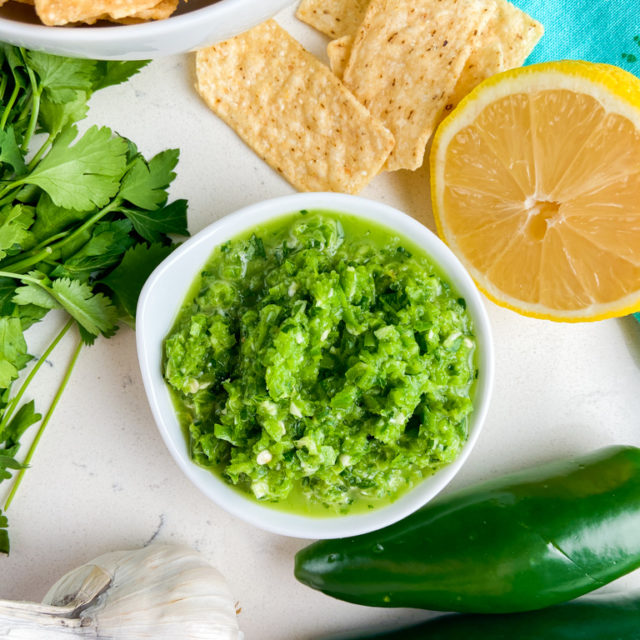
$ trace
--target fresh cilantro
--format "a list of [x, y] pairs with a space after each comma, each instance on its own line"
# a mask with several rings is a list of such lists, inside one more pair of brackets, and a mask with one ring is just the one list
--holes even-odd
[[56, 139], [48, 154], [38, 164], [31, 173], [15, 181], [13, 185], [30, 184], [38, 186], [44, 190], [57, 206], [83, 211], [105, 206], [117, 192], [120, 186], [120, 179], [125, 172], [127, 146], [121, 137], [113, 136], [112, 131], [106, 127], [91, 127], [72, 145], [78, 131], [75, 125], [66, 128]]
[[0, 130], [0, 162], [4, 163], [10, 166], [15, 174], [19, 174], [23, 173], [25, 169], [25, 162], [16, 139], [14, 130], [12, 126], [8, 126], [5, 130]]
[[159, 263], [163, 261], [172, 251], [174, 247], [155, 243], [150, 245], [138, 244], [128, 250], [119, 266], [100, 282], [108, 287], [114, 300], [129, 319], [135, 320], [136, 308], [139, 295], [146, 280]]
[[138, 207], [152, 210], [166, 202], [168, 195], [166, 190], [170, 183], [175, 177], [174, 169], [178, 161], [179, 151], [175, 148], [160, 153], [153, 157], [149, 163], [145, 162], [144, 158], [138, 155], [122, 181], [120, 192], [120, 197]]
[[6, 448], [13, 448], [18, 445], [21, 437], [28, 428], [39, 421], [42, 416], [35, 411], [35, 402], [32, 400], [22, 405], [0, 434], [0, 437], [4, 439]]
[[124, 82], [134, 75], [138, 73], [149, 61], [100, 61], [96, 62], [96, 74], [93, 88], [93, 92], [109, 86], [119, 84]]
[[125, 251], [136, 242], [131, 234], [133, 224], [128, 220], [119, 220], [98, 223], [94, 228], [90, 240], [82, 245], [80, 249], [51, 272], [51, 276], [73, 278], [85, 281], [91, 276], [96, 273], [102, 272], [117, 264]]
[[1, 509], [0, 511], [0, 553], [9, 554], [10, 548], [10, 544], [8, 532], [8, 520], [5, 515], [4, 516]]
[[50, 134], [52, 138], [58, 135], [66, 126], [85, 118], [88, 111], [88, 104], [87, 106], [88, 95], [85, 91], [73, 90], [69, 90], [65, 101], [61, 102], [56, 102], [51, 100], [43, 99], [40, 104], [39, 121], [43, 129]]
[[31, 243], [33, 236], [28, 228], [33, 224], [34, 214], [33, 208], [19, 204], [12, 207], [5, 207], [5, 209], [0, 211], [0, 260], [5, 257], [8, 253], [14, 253], [18, 251], [22, 248], [30, 248]]
[[27, 291], [22, 291], [20, 287], [16, 292], [13, 302], [31, 304], [49, 309], [61, 307], [89, 334], [95, 337], [100, 334], [109, 337], [115, 333], [118, 316], [117, 311], [109, 299], [101, 293], [95, 293], [89, 284], [67, 278], [57, 278], [52, 281], [41, 273], [33, 272], [23, 278], [27, 284]]
[[82, 212], [57, 206], [46, 193], [41, 193], [37, 202], [35, 222], [30, 229], [38, 241], [42, 241], [53, 236], [79, 222], [86, 220], [91, 214], [91, 212]]
[[163, 240], [166, 234], [187, 235], [187, 200], [177, 200], [156, 210], [126, 208], [122, 210], [132, 223], [135, 229], [146, 241], [153, 243]]
[[2, 451], [0, 451], [0, 481], [3, 480], [10, 479], [12, 475], [9, 469], [16, 470], [23, 468], [23, 466], [16, 460], [10, 456], [2, 455]]
[[[54, 56], [36, 51], [28, 51], [25, 55], [25, 61], [34, 72], [38, 75], [41, 87], [53, 93], [69, 89], [80, 89], [88, 92], [92, 91], [95, 82], [94, 77], [96, 70], [96, 63], [92, 60]], [[65, 98], [66, 94], [62, 93], [58, 95], [60, 102]]]
[[[174, 247], [172, 236], [187, 235], [186, 200], [169, 201], [168, 187], [175, 177], [178, 150], [166, 150], [147, 160], [133, 142], [115, 134], [109, 128], [92, 126], [79, 136], [76, 123], [87, 115], [89, 98], [96, 91], [124, 81], [139, 71], [147, 62], [111, 62], [63, 58], [0, 43], [0, 257], [0, 481], [12, 479], [13, 485], [0, 514], [0, 553], [9, 553], [8, 521], [5, 515], [39, 440], [63, 392], [83, 346], [92, 344], [98, 336], [111, 337], [121, 321], [134, 322], [138, 296], [147, 276]], [[37, 372], [71, 327], [76, 326], [80, 339], [57, 393], [43, 419], [36, 411], [34, 401], [21, 400]], [[31, 360], [23, 332], [55, 307], [69, 315], [65, 326], [29, 368], [17, 391], [12, 387]], [[39, 421], [38, 432], [22, 462], [17, 459], [22, 435]], [[38, 139], [40, 147], [30, 148], [32, 140]]]
[[27, 352], [27, 347], [20, 321], [18, 318], [4, 316], [0, 318], [0, 389], [5, 389], [9, 387], [14, 379], [17, 378], [19, 372], [31, 359]]

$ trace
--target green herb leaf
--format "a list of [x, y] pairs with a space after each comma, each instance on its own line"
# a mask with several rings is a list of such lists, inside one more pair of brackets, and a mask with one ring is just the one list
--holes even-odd
[[124, 214], [131, 220], [136, 231], [146, 240], [152, 243], [164, 240], [167, 234], [188, 235], [187, 222], [187, 201], [179, 199], [159, 209], [152, 211], [137, 209], [123, 209]]
[[112, 85], [121, 84], [137, 73], [151, 61], [148, 60], [144, 61], [97, 61], [96, 76], [93, 87], [93, 92]]
[[27, 347], [19, 318], [12, 317], [0, 317], [0, 389], [8, 388], [13, 380], [18, 377], [18, 372], [30, 361], [31, 357], [27, 353]]
[[0, 450], [0, 481], [10, 479], [12, 475], [8, 469], [17, 470], [24, 468], [24, 466], [12, 457], [6, 455], [2, 455], [2, 450]]
[[54, 92], [60, 89], [81, 89], [88, 92], [92, 90], [95, 81], [96, 69], [95, 61], [86, 59], [65, 57], [34, 51], [27, 51], [25, 57], [26, 63], [36, 72], [43, 87]]
[[13, 126], [9, 125], [3, 130], [0, 129], [0, 161], [12, 167], [14, 173], [19, 174], [23, 173], [26, 169], [24, 159], [22, 153], [16, 140], [15, 134]]
[[66, 127], [86, 117], [88, 110], [88, 105], [87, 103], [89, 96], [86, 91], [76, 90], [69, 90], [67, 96], [66, 100], [62, 102], [51, 100], [48, 94], [44, 95], [40, 104], [39, 121], [45, 131], [49, 133], [53, 139]]
[[84, 330], [95, 337], [100, 333], [109, 338], [116, 331], [118, 314], [110, 300], [101, 293], [95, 294], [88, 284], [66, 278], [60, 278], [53, 281], [47, 290], [78, 323]]
[[61, 305], [53, 296], [49, 291], [41, 286], [31, 282], [25, 282], [23, 286], [18, 287], [13, 298], [13, 302], [18, 305], [34, 305], [48, 310], [61, 307]]
[[35, 242], [33, 235], [28, 229], [33, 224], [34, 214], [33, 208], [20, 204], [15, 206], [6, 208], [0, 211], [0, 261], [9, 253], [15, 253], [20, 249], [25, 250], [30, 248]]
[[64, 130], [56, 139], [50, 151], [36, 166], [30, 174], [19, 180], [14, 184], [35, 184], [48, 193], [54, 203], [61, 207], [83, 211], [105, 206], [118, 190], [121, 178], [126, 168], [127, 144], [121, 137], [113, 137], [111, 130], [106, 127], [99, 128], [94, 126], [89, 129], [71, 146], [77, 135], [77, 127], [71, 126]]
[[78, 211], [57, 206], [46, 193], [41, 192], [36, 208], [36, 216], [34, 225], [30, 229], [39, 242], [59, 233], [75, 223], [83, 221], [91, 215], [92, 211]]
[[4, 440], [5, 444], [5, 448], [12, 448], [18, 445], [20, 439], [25, 431], [31, 426], [41, 420], [42, 416], [35, 411], [35, 402], [32, 400], [21, 406], [5, 428], [0, 434], [0, 440]]
[[106, 278], [102, 279], [101, 283], [107, 286], [112, 292], [114, 299], [130, 319], [135, 319], [137, 303], [140, 293], [145, 282], [154, 269], [170, 254], [174, 247], [160, 244], [153, 244], [149, 245], [139, 244], [127, 251], [122, 261]]
[[18, 284], [14, 278], [0, 277], [0, 316], [9, 316], [13, 313], [15, 306], [12, 300]]
[[135, 241], [131, 236], [132, 224], [129, 220], [123, 219], [110, 222], [101, 222], [94, 227], [91, 239], [67, 260], [52, 271], [50, 275], [54, 277], [67, 277], [75, 279], [85, 280], [97, 272], [104, 271], [116, 265], [127, 249], [133, 245]]
[[147, 209], [155, 209], [166, 202], [168, 195], [166, 190], [171, 182], [175, 177], [173, 170], [178, 162], [179, 150], [175, 149], [169, 149], [154, 156], [148, 164], [142, 156], [138, 156], [123, 179], [120, 194], [121, 198], [140, 208]]
[[10, 550], [10, 545], [8, 533], [8, 521], [5, 515], [4, 516], [0, 509], [0, 553], [5, 554], [9, 554]]

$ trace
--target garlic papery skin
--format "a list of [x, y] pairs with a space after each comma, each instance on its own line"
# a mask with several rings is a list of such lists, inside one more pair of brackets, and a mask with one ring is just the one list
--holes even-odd
[[5, 640], [72, 640], [76, 638], [95, 637], [95, 635], [87, 635], [81, 627], [82, 620], [59, 616], [56, 607], [46, 607], [33, 603], [15, 602], [0, 600], [0, 639]]
[[41, 605], [22, 603], [4, 603], [14, 608], [4, 623], [0, 605], [0, 638], [14, 640], [52, 640], [76, 638], [93, 638], [100, 640], [170, 639], [175, 640], [241, 640], [243, 636], [238, 627], [234, 601], [222, 576], [198, 554], [189, 548], [171, 545], [152, 545], [140, 550], [109, 553], [99, 557], [65, 575], [50, 589]]

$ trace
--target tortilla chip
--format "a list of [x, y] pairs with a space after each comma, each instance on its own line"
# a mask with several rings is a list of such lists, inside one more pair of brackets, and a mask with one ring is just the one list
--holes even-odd
[[327, 46], [327, 53], [331, 70], [338, 77], [342, 79], [345, 69], [347, 65], [353, 44], [354, 37], [351, 35], [346, 35], [330, 41]]
[[495, 5], [479, 0], [371, 0], [362, 24], [357, 33], [343, 78], [346, 85], [374, 116], [379, 117], [396, 138], [396, 144], [387, 162], [387, 170], [419, 168], [423, 162], [426, 145], [441, 117], [442, 112], [472, 49], [476, 45], [479, 33], [495, 11]]
[[118, 19], [115, 19], [110, 16], [104, 16], [103, 19], [122, 24], [135, 24], [150, 20], [161, 20], [170, 17], [177, 9], [179, 0], [161, 0], [155, 6], [135, 13], [130, 16]]
[[349, 34], [354, 34], [360, 25], [370, 0], [302, 0], [296, 12], [296, 17], [332, 38], [337, 38]]
[[198, 52], [196, 56], [197, 90], [211, 109], [229, 125], [259, 155], [299, 190], [326, 190], [356, 193], [366, 185], [380, 170], [394, 145], [393, 137], [385, 127], [366, 110], [327, 67], [309, 53], [274, 21], [270, 20], [236, 37]]
[[108, 16], [116, 20], [128, 17], [158, 5], [158, 0], [35, 0], [36, 11], [42, 22], [47, 25], [62, 25], [79, 22], [91, 23], [104, 16]]
[[454, 106], [479, 83], [493, 75], [522, 65], [544, 33], [543, 26], [524, 12], [505, 0], [495, 0], [498, 9], [482, 31], [477, 45], [471, 53], [448, 104]]

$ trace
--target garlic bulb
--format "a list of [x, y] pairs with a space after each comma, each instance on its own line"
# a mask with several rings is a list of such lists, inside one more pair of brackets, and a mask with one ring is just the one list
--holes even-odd
[[53, 585], [45, 597], [42, 605], [0, 601], [0, 638], [14, 640], [59, 640], [77, 638], [92, 638], [98, 640], [170, 639], [175, 640], [241, 640], [243, 636], [238, 627], [233, 599], [222, 576], [193, 550], [183, 547], [168, 545], [152, 545], [140, 550], [108, 553], [70, 572]]

